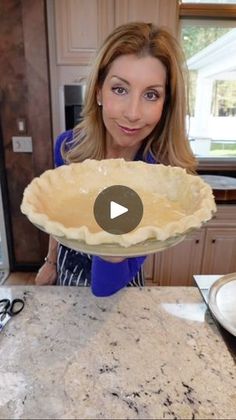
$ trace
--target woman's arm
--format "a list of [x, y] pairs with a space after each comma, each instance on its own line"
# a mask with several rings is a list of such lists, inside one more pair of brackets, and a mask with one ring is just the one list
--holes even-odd
[[36, 285], [51, 285], [56, 283], [57, 275], [57, 269], [56, 265], [57, 259], [57, 246], [58, 244], [56, 240], [51, 236], [49, 238], [49, 243], [48, 252], [45, 263], [42, 266], [39, 270], [35, 280]]
[[139, 270], [141, 266], [144, 262], [147, 256], [132, 258], [128, 258], [119, 262], [109, 262], [97, 256], [93, 256], [92, 266], [91, 287], [93, 294], [97, 296], [107, 296], [111, 295], [115, 293], [124, 287], [129, 283]]

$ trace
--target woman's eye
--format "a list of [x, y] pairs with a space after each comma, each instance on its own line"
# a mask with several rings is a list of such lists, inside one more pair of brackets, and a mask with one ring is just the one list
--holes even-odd
[[160, 96], [158, 92], [154, 91], [149, 91], [151, 92], [146, 92], [145, 96], [148, 100], [153, 101], [157, 100]]
[[122, 87], [113, 87], [112, 90], [115, 94], [120, 95], [124, 95], [126, 93], [126, 89]]

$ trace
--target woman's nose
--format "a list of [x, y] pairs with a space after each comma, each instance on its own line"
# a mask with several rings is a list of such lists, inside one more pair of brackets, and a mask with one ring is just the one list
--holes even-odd
[[131, 122], [139, 120], [141, 117], [141, 109], [140, 98], [134, 97], [131, 97], [128, 102], [127, 100], [126, 106], [124, 112], [125, 117]]

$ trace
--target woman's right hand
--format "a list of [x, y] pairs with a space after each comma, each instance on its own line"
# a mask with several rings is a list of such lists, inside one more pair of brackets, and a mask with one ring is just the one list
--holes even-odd
[[52, 264], [48, 264], [46, 261], [39, 270], [35, 279], [35, 284], [38, 285], [52, 285], [56, 283], [57, 276], [57, 272], [56, 265]]

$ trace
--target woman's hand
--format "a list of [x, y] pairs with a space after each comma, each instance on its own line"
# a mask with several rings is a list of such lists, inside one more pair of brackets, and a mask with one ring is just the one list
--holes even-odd
[[52, 264], [48, 264], [46, 261], [39, 270], [37, 275], [35, 279], [35, 284], [38, 285], [52, 285], [56, 283], [57, 276], [57, 272], [56, 265]]
[[100, 256], [100, 258], [106, 261], [113, 263], [118, 263], [123, 261], [127, 258], [120, 257], [104, 256]]

